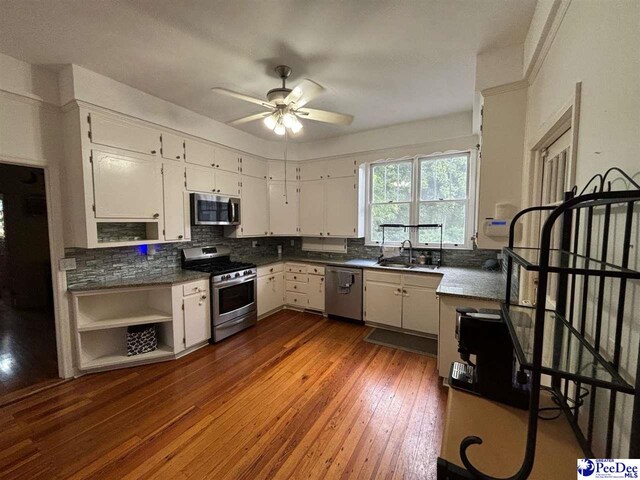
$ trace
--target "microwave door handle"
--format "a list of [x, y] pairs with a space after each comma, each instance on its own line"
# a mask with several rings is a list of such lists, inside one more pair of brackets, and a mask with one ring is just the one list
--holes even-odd
[[233, 222], [237, 221], [236, 218], [236, 204], [230, 198], [229, 203], [229, 217], [231, 222]]

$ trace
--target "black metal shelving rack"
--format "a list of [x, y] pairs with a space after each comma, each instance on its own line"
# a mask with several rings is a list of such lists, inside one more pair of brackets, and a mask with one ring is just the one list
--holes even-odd
[[378, 227], [380, 227], [382, 231], [382, 241], [381, 245], [384, 245], [385, 241], [385, 228], [403, 228], [405, 232], [408, 229], [437, 228], [440, 230], [440, 240], [438, 250], [438, 258], [437, 265], [438, 267], [442, 266], [443, 239], [443, 224], [382, 224]]
[[[542, 374], [550, 376], [552, 392], [569, 422], [587, 458], [594, 458], [592, 447], [597, 393], [603, 389], [609, 392], [606, 447], [605, 457], [611, 458], [617, 395], [623, 394], [633, 395], [633, 416], [631, 420], [629, 458], [640, 458], [640, 360], [636, 366], [635, 383], [625, 379], [620, 371], [621, 350], [623, 327], [629, 326], [632, 319], [625, 317], [625, 304], [629, 280], [640, 280], [640, 272], [629, 268], [629, 254], [636, 202], [640, 202], [640, 185], [619, 168], [612, 168], [603, 175], [595, 175], [577, 196], [577, 188], [565, 193], [565, 201], [558, 206], [531, 207], [521, 211], [514, 217], [510, 227], [509, 246], [503, 250], [507, 260], [507, 282], [505, 300], [501, 307], [502, 315], [510, 333], [520, 368], [528, 372], [531, 380], [531, 389], [525, 454], [520, 470], [508, 479], [527, 479], [531, 471], [535, 456]], [[536, 307], [512, 304], [510, 280], [516, 265], [524, 270], [538, 273]], [[516, 223], [526, 215], [544, 211], [550, 213], [541, 230], [539, 248], [522, 248], [513, 246]], [[438, 478], [468, 478], [496, 480], [474, 468], [466, 453], [471, 445], [483, 443], [479, 437], [467, 436], [460, 444], [460, 456], [466, 471], [445, 461], [439, 467]], [[619, 285], [615, 310], [615, 348], [612, 356], [603, 343], [603, 322], [605, 282], [615, 278]], [[611, 240], [610, 235], [612, 212], [623, 218], [624, 250], [620, 264], [607, 263]], [[574, 395], [579, 395], [583, 385], [589, 385], [589, 403], [586, 434], [579, 428], [580, 403], [571, 398], [570, 384], [574, 385]], [[598, 297], [593, 308], [595, 327], [592, 335], [586, 333], [589, 282], [597, 282]], [[554, 293], [555, 309], [546, 309], [549, 286], [549, 276], [553, 273], [558, 275]], [[630, 190], [612, 191], [610, 177], [615, 174], [622, 177], [632, 186]], [[552, 248], [554, 226], [560, 229], [560, 248]], [[594, 228], [595, 208], [602, 219], [601, 236]], [[581, 226], [587, 229], [581, 238]]]

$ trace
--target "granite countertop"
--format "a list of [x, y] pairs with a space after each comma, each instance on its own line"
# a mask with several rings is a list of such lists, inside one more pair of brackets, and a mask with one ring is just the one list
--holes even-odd
[[261, 257], [259, 258], [242, 258], [243, 261], [248, 261], [260, 266], [283, 262], [318, 263], [326, 265], [333, 265], [395, 271], [406, 273], [416, 273], [430, 275], [439, 275], [443, 277], [437, 290], [437, 294], [469, 298], [500, 301], [504, 299], [506, 284], [502, 271], [487, 271], [479, 268], [461, 267], [415, 268], [411, 269], [379, 266], [375, 260], [367, 259], [334, 260], [321, 258], [285, 257], [279, 259], [275, 257]]
[[175, 269], [168, 272], [160, 274], [145, 275], [128, 278], [115, 279], [85, 283], [70, 286], [68, 290], [72, 292], [80, 292], [104, 289], [111, 289], [133, 287], [165, 285], [173, 285], [201, 279], [206, 279], [210, 277], [208, 273], [178, 269]]

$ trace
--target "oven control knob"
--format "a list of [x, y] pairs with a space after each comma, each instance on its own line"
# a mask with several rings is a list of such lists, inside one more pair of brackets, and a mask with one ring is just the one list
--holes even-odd
[[236, 279], [238, 277], [240, 277], [240, 273], [238, 271], [235, 275]]

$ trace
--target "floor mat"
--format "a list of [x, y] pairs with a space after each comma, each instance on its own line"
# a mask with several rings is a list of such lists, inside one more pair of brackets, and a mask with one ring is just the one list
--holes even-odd
[[366, 336], [365, 341], [376, 344], [420, 354], [435, 357], [437, 356], [437, 339], [433, 339], [406, 333], [376, 328], [375, 328]]

